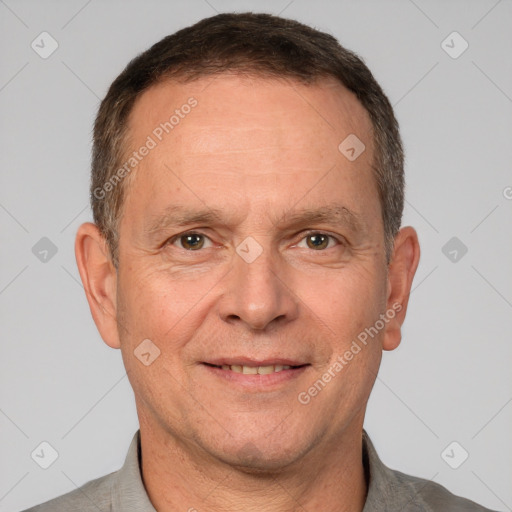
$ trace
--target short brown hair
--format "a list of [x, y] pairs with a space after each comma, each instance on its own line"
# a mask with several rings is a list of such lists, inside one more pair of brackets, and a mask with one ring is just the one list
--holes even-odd
[[224, 13], [205, 19], [164, 38], [132, 60], [111, 85], [99, 108], [94, 127], [91, 190], [91, 202], [94, 220], [107, 242], [114, 265], [118, 266], [118, 224], [122, 209], [124, 185], [120, 183], [105, 194], [104, 184], [115, 179], [125, 151], [128, 118], [137, 98], [150, 87], [166, 79], [179, 79], [186, 82], [205, 76], [233, 71], [265, 77], [290, 78], [305, 84], [315, 83], [318, 79], [333, 77], [354, 93], [369, 115], [372, 123], [375, 149], [373, 167], [380, 198], [385, 237], [386, 258], [389, 263], [394, 237], [400, 228], [404, 201], [403, 151], [398, 126], [391, 104], [367, 67], [357, 55], [341, 46], [334, 37], [296, 21], [262, 13]]

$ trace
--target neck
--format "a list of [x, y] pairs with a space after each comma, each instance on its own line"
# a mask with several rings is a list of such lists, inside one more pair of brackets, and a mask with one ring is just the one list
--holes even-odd
[[299, 461], [278, 471], [257, 474], [235, 468], [213, 458], [197, 447], [186, 446], [168, 433], [150, 426], [141, 420], [142, 475], [145, 487], [153, 506], [160, 512], [174, 512], [178, 510], [224, 512], [238, 511], [281, 512], [312, 510], [321, 510], [325, 512], [361, 512], [364, 506], [367, 488], [362, 456], [362, 421], [348, 428], [335, 443], [323, 448], [319, 445], [314, 448]]

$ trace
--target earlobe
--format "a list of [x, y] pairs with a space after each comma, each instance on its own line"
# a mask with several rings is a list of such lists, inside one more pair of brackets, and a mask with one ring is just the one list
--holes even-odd
[[109, 256], [109, 251], [105, 239], [95, 224], [91, 223], [83, 223], [78, 230], [75, 242], [75, 254], [78, 268], [92, 315], [99, 332], [106, 344], [113, 348], [120, 348], [120, 343], [117, 326], [116, 313], [116, 296], [117, 274]]
[[394, 248], [392, 258], [388, 270], [388, 278], [387, 315], [390, 319], [386, 327], [386, 331], [384, 335], [383, 346], [383, 350], [393, 350], [398, 347], [401, 341], [401, 328], [405, 319], [409, 297], [414, 276], [419, 263], [420, 253], [420, 248], [417, 234], [413, 227], [408, 226], [401, 229], [395, 238]]

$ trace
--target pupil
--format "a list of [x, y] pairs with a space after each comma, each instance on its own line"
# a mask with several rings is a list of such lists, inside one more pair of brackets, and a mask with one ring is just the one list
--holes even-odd
[[311, 235], [310, 238], [312, 240], [313, 246], [318, 248], [319, 247], [325, 242], [326, 237], [323, 235]]
[[196, 234], [192, 234], [194, 235], [186, 235], [185, 238], [186, 241], [184, 245], [185, 247], [189, 246], [193, 246], [190, 248], [196, 248], [201, 245], [200, 235]]

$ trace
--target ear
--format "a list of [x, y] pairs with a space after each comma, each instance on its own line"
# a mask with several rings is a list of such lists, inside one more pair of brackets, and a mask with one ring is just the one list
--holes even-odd
[[111, 260], [108, 246], [105, 239], [95, 224], [91, 223], [83, 223], [78, 230], [75, 242], [75, 255], [79, 271], [91, 312], [97, 328], [105, 343], [112, 348], [120, 348], [120, 343], [117, 326], [116, 313], [116, 298], [117, 272]]
[[409, 297], [414, 276], [419, 262], [420, 254], [420, 248], [417, 234], [413, 227], [408, 226], [401, 229], [395, 238], [392, 258], [388, 270], [388, 286], [387, 305], [386, 309], [388, 318], [390, 319], [386, 326], [383, 342], [383, 350], [393, 350], [398, 347], [401, 341], [401, 327], [405, 319]]

